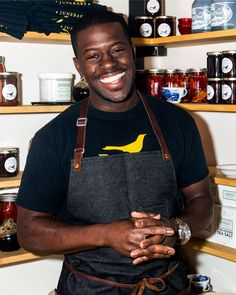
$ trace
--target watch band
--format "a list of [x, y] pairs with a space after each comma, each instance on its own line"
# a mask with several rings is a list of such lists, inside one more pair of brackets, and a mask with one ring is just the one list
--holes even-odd
[[178, 218], [174, 218], [174, 220], [176, 223], [178, 228], [177, 231], [178, 239], [181, 245], [183, 245], [187, 243], [190, 240], [191, 236], [191, 231], [189, 225], [180, 219]]

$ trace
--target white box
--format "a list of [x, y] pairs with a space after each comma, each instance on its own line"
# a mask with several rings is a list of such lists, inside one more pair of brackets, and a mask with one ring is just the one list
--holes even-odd
[[229, 247], [236, 248], [236, 207], [224, 206], [219, 205], [215, 204], [214, 207], [214, 221], [215, 227], [214, 242], [220, 244], [224, 245]]
[[220, 204], [223, 206], [227, 206], [236, 207], [236, 187], [231, 186], [219, 185], [218, 186], [218, 200], [216, 200], [216, 203]]

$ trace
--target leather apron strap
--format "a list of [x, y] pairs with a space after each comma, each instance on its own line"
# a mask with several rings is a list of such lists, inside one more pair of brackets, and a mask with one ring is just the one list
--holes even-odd
[[[82, 101], [81, 105], [80, 114], [76, 124], [77, 128], [77, 132], [76, 147], [74, 151], [74, 155], [73, 168], [77, 170], [79, 170], [81, 166], [81, 161], [83, 157], [85, 145], [86, 130], [87, 122], [87, 115], [89, 103], [89, 99], [86, 99]], [[168, 160], [172, 159], [170, 154], [163, 135], [156, 119], [150, 107], [146, 98], [139, 91], [138, 94], [142, 102], [144, 107], [147, 114], [153, 130], [157, 138], [161, 148], [163, 160]]]

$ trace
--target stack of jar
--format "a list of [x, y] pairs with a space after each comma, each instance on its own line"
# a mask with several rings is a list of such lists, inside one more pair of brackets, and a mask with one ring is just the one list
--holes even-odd
[[203, 32], [220, 30], [236, 28], [236, 0], [225, 1], [221, 0], [195, 0], [192, 5], [192, 33], [198, 33]]
[[166, 91], [171, 92], [177, 92], [180, 97], [180, 102], [189, 103], [203, 103], [207, 102], [207, 72], [205, 68], [191, 68], [189, 69], [180, 69], [168, 70], [160, 69], [138, 70], [136, 72], [136, 83], [138, 90], [144, 93], [160, 98], [166, 99]]
[[165, 0], [144, 0], [145, 10], [145, 16], [135, 16], [136, 30], [136, 37], [144, 38], [148, 38], [163, 37], [172, 36], [176, 35], [176, 17], [172, 16], [165, 16]]
[[207, 74], [208, 78], [207, 95], [208, 102], [214, 104], [220, 103], [227, 104], [236, 104], [236, 50], [230, 50], [226, 51], [208, 52], [207, 55]]
[[5, 62], [5, 58], [4, 56], [0, 56], [0, 106], [15, 106], [19, 104], [21, 99], [20, 94], [21, 81], [20, 80], [20, 74], [16, 72], [8, 72], [6, 71]]

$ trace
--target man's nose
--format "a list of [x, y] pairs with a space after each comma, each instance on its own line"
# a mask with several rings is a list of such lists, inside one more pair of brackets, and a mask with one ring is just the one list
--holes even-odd
[[117, 64], [117, 60], [116, 59], [113, 55], [109, 53], [105, 53], [102, 58], [101, 62], [101, 66], [105, 68], [111, 68], [115, 66]]

